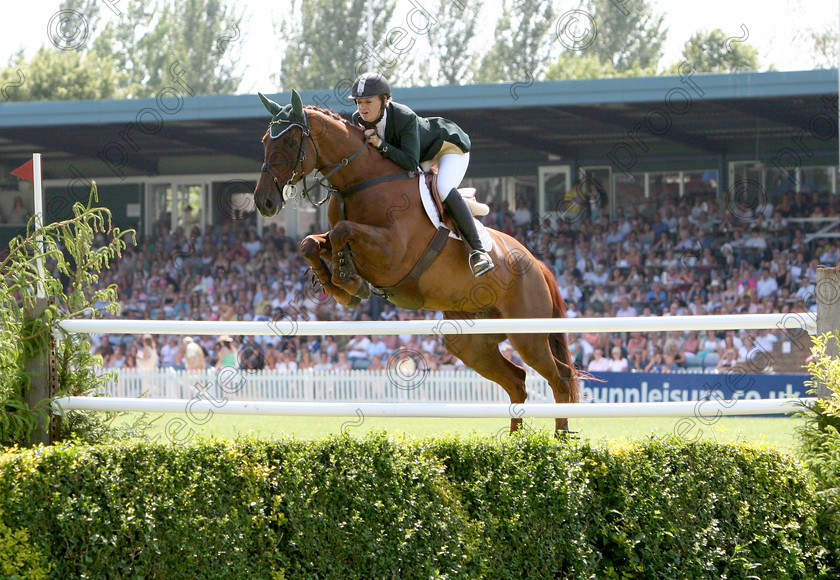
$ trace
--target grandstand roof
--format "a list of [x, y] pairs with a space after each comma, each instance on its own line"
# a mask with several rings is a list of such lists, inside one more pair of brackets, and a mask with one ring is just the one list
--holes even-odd
[[[627, 162], [634, 154], [638, 168], [649, 170], [676, 162], [709, 165], [714, 160], [760, 159], [768, 163], [782, 148], [802, 146], [813, 152], [806, 164], [837, 164], [837, 70], [716, 74], [493, 84], [394, 89], [394, 98], [422, 114], [448, 117], [460, 124], [474, 140], [470, 175], [533, 174], [535, 166], [563, 159], [590, 165], [607, 165], [617, 157]], [[258, 172], [262, 157], [261, 139], [270, 118], [255, 95], [185, 96], [184, 85], [174, 84], [155, 98], [119, 100], [0, 103], [0, 163], [5, 174], [37, 152], [44, 154], [44, 178], [99, 177], [211, 173]], [[353, 104], [335, 91], [302, 91], [303, 102], [349, 112]], [[272, 95], [279, 102], [288, 102], [288, 94]]]

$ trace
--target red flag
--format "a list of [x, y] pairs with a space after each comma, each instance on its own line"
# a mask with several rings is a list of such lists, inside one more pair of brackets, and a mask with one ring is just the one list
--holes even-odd
[[34, 181], [34, 177], [33, 160], [31, 159], [10, 173], [10, 174], [29, 181]]

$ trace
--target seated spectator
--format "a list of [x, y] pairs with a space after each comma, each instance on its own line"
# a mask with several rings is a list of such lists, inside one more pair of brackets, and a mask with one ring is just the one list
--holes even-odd
[[750, 237], [744, 242], [744, 248], [759, 251], [763, 251], [767, 249], [767, 242], [764, 236], [758, 227], [752, 229]]
[[229, 335], [222, 335], [217, 340], [215, 344], [215, 352], [217, 360], [215, 367], [217, 371], [224, 367], [231, 367], [236, 368], [238, 364], [236, 357], [236, 351], [233, 340]]
[[366, 358], [373, 360], [373, 358], [377, 356], [381, 359], [387, 358], [389, 351], [388, 346], [381, 335], [376, 335], [371, 338], [371, 342], [367, 349], [367, 354]]
[[528, 207], [527, 202], [524, 197], [520, 197], [517, 202], [517, 206], [512, 218], [514, 227], [530, 227], [532, 220], [532, 214]]
[[587, 303], [595, 308], [596, 311], [602, 313], [607, 310], [610, 303], [610, 298], [605, 291], [604, 286], [597, 286], [592, 294], [588, 298]]
[[343, 351], [338, 352], [337, 360], [332, 366], [332, 370], [340, 372], [352, 370], [352, 366], [348, 359], [347, 354]]
[[614, 372], [627, 372], [629, 368], [629, 363], [626, 357], [625, 358], [620, 347], [614, 347], [611, 352], [611, 358], [609, 362], [610, 370]]
[[360, 335], [352, 337], [345, 346], [346, 357], [351, 360], [364, 359], [368, 357], [368, 349], [372, 343], [368, 336]]
[[648, 349], [647, 338], [639, 332], [633, 330], [630, 334], [627, 345], [627, 350], [629, 355], [640, 353], [646, 353]]
[[596, 348], [593, 353], [593, 357], [588, 366], [587, 365], [587, 370], [591, 372], [606, 371], [611, 371], [611, 365], [610, 360], [603, 357], [603, 352], [600, 348]]
[[739, 363], [737, 354], [734, 348], [726, 348], [723, 352], [716, 366], [716, 370], [719, 372], [724, 372], [736, 367]]
[[618, 317], [636, 317], [638, 313], [636, 309], [630, 304], [630, 300], [626, 298], [622, 299], [620, 308], [616, 311], [615, 316]]
[[175, 356], [179, 349], [177, 336], [170, 336], [166, 342], [161, 348], [159, 353], [160, 359], [160, 366], [170, 368], [175, 367]]
[[570, 357], [571, 360], [576, 367], [581, 368], [585, 368], [583, 364], [583, 350], [581, 346], [581, 343], [578, 339], [576, 333], [567, 333], [567, 341]]
[[275, 368], [280, 373], [287, 374], [298, 370], [298, 364], [294, 357], [293, 353], [289, 350], [280, 353], [280, 357]]
[[427, 351], [423, 353], [423, 366], [422, 370], [425, 372], [434, 372], [439, 370], [439, 366], [436, 358], [433, 353]]
[[367, 370], [372, 371], [381, 371], [386, 370], [382, 362], [382, 358], [378, 355], [374, 355], [371, 360], [371, 363]]
[[95, 354], [103, 357], [103, 360], [111, 356], [114, 352], [114, 348], [111, 344], [108, 335], [102, 335], [100, 338], [100, 343], [96, 348], [94, 352]]
[[244, 337], [242, 344], [236, 353], [237, 362], [240, 368], [251, 371], [261, 370], [266, 367], [266, 352], [275, 350], [272, 348], [266, 348], [264, 351], [255, 340], [253, 336]]
[[330, 359], [329, 354], [325, 351], [320, 351], [318, 357], [318, 362], [312, 367], [316, 371], [329, 371], [333, 369], [333, 365]]
[[398, 317], [398, 313], [390, 302], [386, 302], [383, 307], [383, 309], [379, 316], [381, 320], [396, 320]]
[[431, 334], [433, 335], [427, 335], [423, 337], [420, 344], [421, 346], [422, 352], [427, 352], [432, 353], [436, 352], [440, 343], [440, 339], [437, 335]]
[[[669, 336], [664, 345], [663, 350], [663, 355], [665, 358], [666, 365], [672, 363], [679, 367], [684, 365], [686, 362], [685, 356], [680, 347], [679, 343], [675, 337]], [[672, 369], [677, 371], [677, 368]], [[670, 335], [673, 333], [667, 333]]]
[[574, 277], [570, 274], [565, 274], [563, 284], [559, 286], [559, 290], [564, 300], [567, 301], [579, 302], [583, 296], [582, 292], [575, 282]]
[[118, 345], [114, 348], [112, 353], [104, 358], [104, 362], [103, 364], [104, 368], [116, 369], [120, 369], [126, 364], [126, 357], [124, 348], [122, 345]]
[[651, 290], [644, 296], [644, 301], [650, 305], [652, 310], [657, 313], [661, 313], [664, 309], [667, 302], [667, 294], [659, 282], [653, 281]]
[[137, 364], [139, 369], [146, 371], [158, 369], [159, 359], [155, 343], [151, 335], [147, 334], [143, 336], [141, 347], [137, 353]]
[[697, 331], [690, 331], [687, 338], [683, 342], [681, 347], [684, 355], [689, 356], [695, 356], [701, 351], [700, 345], [700, 341], [697, 335]]
[[674, 299], [669, 306], [667, 311], [663, 312], [663, 316], [682, 316], [686, 315], [686, 310], [678, 299]]
[[603, 263], [599, 262], [595, 267], [594, 270], [584, 273], [584, 282], [596, 287], [606, 284], [609, 278], [608, 274]]
[[762, 269], [758, 279], [756, 282], [756, 293], [759, 300], [769, 296], [774, 298], [779, 288], [779, 287], [776, 279], [770, 275], [768, 268]]
[[642, 372], [647, 366], [649, 362], [644, 352], [635, 352], [628, 355], [628, 359], [629, 370], [633, 372]]
[[630, 294], [627, 289], [624, 285], [619, 285], [615, 290], [611, 297], [611, 303], [613, 307], [617, 310], [623, 300], [630, 300]]
[[676, 361], [673, 354], [664, 353], [664, 364], [662, 372], [676, 372], [679, 370], [679, 366]]
[[195, 372], [204, 371], [206, 368], [206, 361], [205, 354], [200, 345], [191, 337], [185, 336], [182, 340], [185, 347], [184, 363], [186, 371]]
[[658, 373], [666, 372], [671, 369], [667, 369], [664, 362], [664, 358], [662, 353], [660, 349], [655, 349], [653, 354], [650, 360], [645, 368], [645, 372]]
[[619, 268], [613, 268], [610, 273], [608, 280], [607, 279], [606, 285], [616, 288], [625, 284], [625, 277]]
[[314, 368], [315, 364], [312, 358], [311, 352], [306, 348], [299, 350], [299, 359], [297, 362], [299, 370], [310, 370]]

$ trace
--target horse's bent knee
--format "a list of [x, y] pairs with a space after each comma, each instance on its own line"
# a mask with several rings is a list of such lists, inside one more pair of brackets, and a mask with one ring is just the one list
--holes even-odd
[[317, 239], [316, 239], [311, 236], [307, 236], [301, 241], [300, 246], [301, 253], [305, 258], [314, 257], [318, 256], [320, 252], [320, 244]]
[[353, 232], [353, 227], [351, 223], [345, 220], [337, 223], [332, 229], [329, 234], [333, 247], [341, 247], [348, 241]]

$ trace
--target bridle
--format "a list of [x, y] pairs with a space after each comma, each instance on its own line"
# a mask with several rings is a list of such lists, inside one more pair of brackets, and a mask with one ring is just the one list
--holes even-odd
[[[297, 182], [295, 181], [299, 174], [303, 180], [303, 190], [300, 194], [316, 207], [322, 206], [333, 194], [339, 201], [339, 213], [342, 219], [346, 219], [345, 200], [355, 193], [383, 183], [397, 180], [412, 179], [422, 174], [422, 170], [400, 172], [368, 178], [350, 186], [342, 191], [327, 182], [330, 177], [342, 168], [347, 166], [368, 147], [367, 141], [363, 140], [359, 148], [351, 155], [335, 163], [318, 166], [321, 159], [317, 143], [311, 131], [308, 121], [308, 116], [303, 109], [302, 121], [287, 119], [275, 119], [270, 122], [268, 135], [271, 140], [278, 139], [293, 128], [300, 128], [303, 133], [297, 159], [274, 162], [263, 162], [261, 172], [269, 172], [280, 195], [280, 212], [287, 200], [297, 198]], [[307, 186], [303, 164], [306, 159], [306, 139], [310, 139], [315, 147], [316, 157], [316, 169], [322, 173], [321, 177], [313, 178], [315, 184], [311, 187]], [[292, 173], [285, 185], [281, 189], [280, 182], [272, 173], [271, 166], [295, 163]], [[329, 191], [322, 200], [314, 200], [310, 194], [311, 188], [321, 184]], [[276, 125], [279, 129], [276, 135], [273, 130]], [[322, 174], [325, 169], [329, 170], [326, 174]]]
[[[264, 162], [260, 172], [268, 172], [281, 196], [281, 210], [286, 201], [297, 197], [297, 184], [295, 180], [299, 171], [303, 181], [303, 189], [300, 195], [316, 207], [320, 206], [328, 200], [331, 194], [339, 190], [326, 182], [331, 176], [356, 158], [368, 145], [364, 140], [359, 149], [349, 156], [338, 162], [317, 167], [317, 163], [321, 159], [317, 143], [309, 127], [308, 118], [304, 110], [303, 123], [284, 119], [272, 120], [269, 125], [268, 135], [271, 140], [278, 139], [294, 127], [301, 128], [302, 136], [297, 158], [275, 162]], [[303, 169], [303, 164], [306, 159], [306, 139], [311, 140], [316, 152], [316, 169], [321, 172], [325, 169], [331, 170], [320, 177], [313, 178], [314, 186], [308, 187], [306, 180], [306, 174]], [[293, 170], [286, 184], [281, 188], [279, 180], [275, 177], [270, 168], [274, 166], [287, 164], [288, 163], [295, 163]], [[329, 193], [320, 200], [314, 200], [310, 194], [311, 190], [321, 184], [323, 182]], [[276, 125], [281, 126], [288, 125], [275, 135], [271, 129]]]

